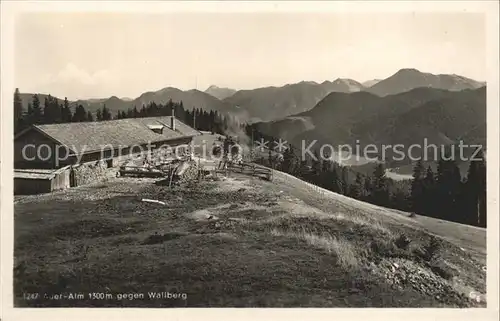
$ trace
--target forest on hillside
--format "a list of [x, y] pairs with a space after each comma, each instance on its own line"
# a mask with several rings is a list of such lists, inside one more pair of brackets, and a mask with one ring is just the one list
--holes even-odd
[[[464, 224], [486, 227], [486, 161], [481, 149], [470, 163], [466, 177], [462, 178], [456, 160], [446, 154], [442, 154], [437, 163], [437, 169], [435, 173], [429, 165], [426, 169], [421, 160], [414, 165], [412, 179], [397, 181], [386, 177], [384, 164], [380, 163], [376, 165], [370, 176], [356, 171], [356, 167], [343, 166], [329, 159], [328, 154], [321, 158], [316, 150], [313, 157], [301, 159], [299, 150], [290, 144], [283, 154], [283, 159], [278, 162], [269, 149], [269, 157], [257, 159], [259, 163], [282, 171], [321, 187], [340, 194], [377, 205]], [[278, 139], [258, 132], [254, 126], [247, 126], [247, 134], [252, 136], [258, 142], [261, 138], [265, 141], [278, 141]]]

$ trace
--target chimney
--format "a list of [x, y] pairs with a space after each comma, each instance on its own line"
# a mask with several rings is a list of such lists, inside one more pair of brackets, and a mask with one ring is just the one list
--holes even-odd
[[175, 131], [175, 108], [176, 107], [172, 106], [171, 113], [172, 114], [171, 119], [171, 129]]

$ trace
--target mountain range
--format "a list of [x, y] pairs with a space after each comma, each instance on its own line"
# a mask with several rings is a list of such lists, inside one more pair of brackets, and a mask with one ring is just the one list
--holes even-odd
[[[174, 101], [182, 101], [185, 108], [190, 109], [194, 107], [203, 109], [230, 113], [238, 117], [241, 121], [256, 122], [280, 120], [288, 116], [302, 113], [312, 109], [331, 93], [368, 93], [378, 96], [386, 96], [410, 91], [415, 88], [426, 87], [451, 91], [458, 91], [466, 89], [476, 89], [486, 84], [462, 76], [454, 75], [435, 75], [421, 72], [415, 69], [401, 69], [393, 75], [383, 80], [376, 79], [361, 83], [351, 79], [339, 78], [335, 80], [319, 83], [312, 81], [304, 81], [279, 87], [265, 87], [248, 90], [236, 90], [228, 88], [222, 88], [212, 85], [204, 92], [194, 89], [185, 91], [172, 87], [168, 87], [155, 91], [146, 92], [134, 99], [113, 97], [98, 99], [77, 100], [70, 103], [72, 107], [81, 104], [89, 111], [94, 112], [105, 104], [112, 114], [135, 107], [140, 109], [142, 105], [150, 102], [165, 103], [170, 99]], [[25, 109], [32, 98], [32, 93], [25, 93], [21, 96]], [[42, 106], [45, 95], [39, 95]], [[62, 99], [58, 98], [62, 104]]]
[[458, 91], [466, 89], [478, 89], [486, 84], [459, 75], [436, 75], [420, 72], [415, 69], [402, 69], [388, 78], [381, 80], [370, 80], [363, 84], [351, 79], [337, 79], [333, 82], [327, 81], [320, 84], [312, 81], [291, 84], [280, 87], [267, 87], [250, 90], [242, 90], [223, 100], [233, 106], [238, 106], [238, 112], [242, 118], [252, 122], [277, 120], [295, 114], [310, 110], [329, 94], [333, 92], [350, 93], [363, 91], [381, 96], [406, 92], [416, 88], [425, 87], [454, 91]]
[[[380, 146], [402, 144], [405, 150], [414, 143], [423, 146], [425, 139], [428, 145], [449, 145], [463, 140], [467, 144], [480, 144], [486, 147], [486, 87], [456, 91], [421, 87], [402, 93], [381, 97], [365, 91], [353, 93], [330, 93], [311, 110], [284, 118], [276, 121], [256, 123], [256, 127], [260, 132], [283, 139], [300, 148], [305, 141], [305, 147], [315, 140], [317, 149], [323, 144], [330, 144], [335, 148], [340, 145], [360, 146], [360, 151], [369, 144]], [[387, 158], [393, 156], [391, 149], [386, 154]], [[433, 152], [431, 149], [428, 155], [433, 156]], [[415, 156], [420, 152], [416, 149]]]
[[[114, 116], [119, 111], [126, 111], [130, 108], [136, 107], [139, 109], [143, 106], [151, 102], [164, 104], [171, 100], [175, 102], [183, 101], [184, 109], [200, 108], [206, 110], [212, 110], [220, 112], [229, 112], [229, 106], [222, 101], [204, 92], [195, 89], [184, 91], [171, 87], [167, 87], [157, 91], [146, 92], [134, 99], [123, 99], [115, 96], [105, 99], [94, 99], [70, 101], [70, 107], [73, 109], [80, 104], [85, 107], [85, 109], [94, 113], [105, 105]], [[21, 98], [23, 102], [23, 107], [27, 109], [28, 103], [32, 102], [33, 94], [21, 93]], [[42, 106], [47, 95], [43, 94], [39, 94], [39, 98]], [[56, 97], [61, 105], [63, 103], [63, 99]]]

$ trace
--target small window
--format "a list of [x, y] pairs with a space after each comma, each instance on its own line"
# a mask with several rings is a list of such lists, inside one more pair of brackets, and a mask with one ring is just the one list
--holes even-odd
[[109, 168], [113, 167], [113, 159], [108, 159], [106, 160], [107, 168]]
[[158, 134], [162, 134], [163, 132], [163, 127], [165, 126], [161, 125], [155, 125], [151, 124], [153, 125], [148, 125], [148, 128], [154, 132]]

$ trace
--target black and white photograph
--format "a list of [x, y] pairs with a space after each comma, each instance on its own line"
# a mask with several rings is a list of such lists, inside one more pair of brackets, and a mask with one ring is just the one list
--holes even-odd
[[[53, 10], [59, 3], [37, 4], [38, 10], [23, 10], [11, 17], [10, 51], [8, 83], [2, 71], [2, 223], [8, 214], [13, 226], [2, 224], [2, 234], [12, 239], [12, 248], [2, 251], [3, 274], [13, 276], [2, 280], [3, 298], [13, 309], [38, 308], [184, 308], [428, 308], [488, 310], [487, 320], [498, 318], [498, 69], [498, 56], [491, 58], [491, 14], [482, 8], [492, 9], [498, 30], [498, 2], [461, 2], [462, 6], [477, 4], [469, 10], [452, 10], [454, 2], [441, 2], [440, 10], [313, 10], [281, 10], [287, 3], [262, 4], [237, 2], [184, 4], [212, 10], [146, 10], [156, 6], [168, 7], [169, 1], [134, 3], [137, 10], [110, 10], [126, 1], [94, 3], [91, 10]], [[374, 1], [368, 6], [383, 8], [391, 3]]]

